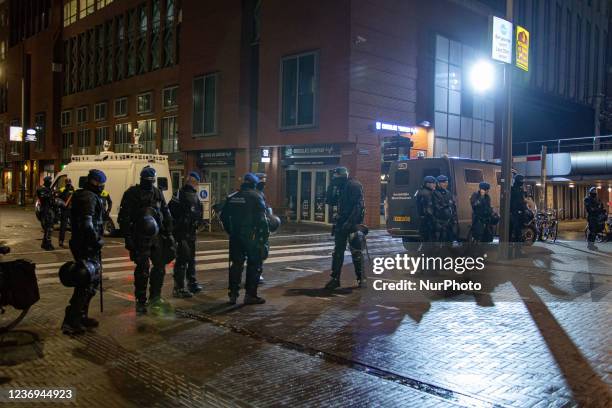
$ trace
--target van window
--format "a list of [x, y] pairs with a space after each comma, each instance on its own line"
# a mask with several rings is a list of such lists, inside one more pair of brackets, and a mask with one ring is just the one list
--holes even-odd
[[66, 175], [62, 175], [56, 179], [54, 184], [53, 185], [52, 189], [55, 191], [60, 191], [58, 190], [65, 186], [65, 184], [67, 177]]
[[165, 177], [158, 177], [157, 179], [157, 183], [158, 187], [161, 191], [165, 191], [168, 190], [168, 179]]
[[80, 178], [79, 176], [79, 180], [78, 187], [80, 188], [84, 188], [87, 183], [87, 176], [81, 176]]
[[409, 171], [405, 170], [400, 170], [402, 171], [397, 171], [395, 174], [395, 185], [399, 185], [401, 186], [408, 185], [410, 180], [409, 175]]
[[483, 174], [482, 170], [478, 169], [465, 169], [465, 183], [479, 184], [480, 183], [484, 181]]

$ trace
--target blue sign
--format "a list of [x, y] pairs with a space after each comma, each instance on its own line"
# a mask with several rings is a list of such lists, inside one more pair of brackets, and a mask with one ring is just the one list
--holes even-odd
[[208, 197], [208, 191], [204, 189], [202, 189], [201, 191], [200, 189], [199, 195], [201, 200], [206, 200]]

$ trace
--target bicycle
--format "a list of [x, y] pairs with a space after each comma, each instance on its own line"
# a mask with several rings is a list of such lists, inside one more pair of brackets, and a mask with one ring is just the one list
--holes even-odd
[[540, 218], [540, 224], [538, 229], [540, 233], [539, 237], [540, 241], [550, 241], [555, 244], [558, 235], [558, 231], [559, 223], [556, 210], [546, 210]]

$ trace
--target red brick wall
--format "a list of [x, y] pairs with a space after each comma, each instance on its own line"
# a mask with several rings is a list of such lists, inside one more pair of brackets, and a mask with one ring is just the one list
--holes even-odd
[[[258, 118], [258, 144], [265, 146], [299, 144], [332, 143], [342, 143], [348, 140], [347, 124], [348, 108], [349, 66], [349, 0], [326, 1], [322, 0], [300, 1], [266, 0], [263, 4], [261, 15], [262, 20], [260, 62]], [[279, 131], [280, 72], [280, 62], [282, 57], [307, 51], [319, 50], [319, 77], [318, 124], [314, 129]]]

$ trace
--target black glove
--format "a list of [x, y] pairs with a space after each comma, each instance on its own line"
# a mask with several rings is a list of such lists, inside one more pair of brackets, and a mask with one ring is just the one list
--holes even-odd
[[101, 238], [100, 238], [94, 243], [93, 247], [95, 250], [99, 250], [103, 247], [105, 243], [103, 239]]

